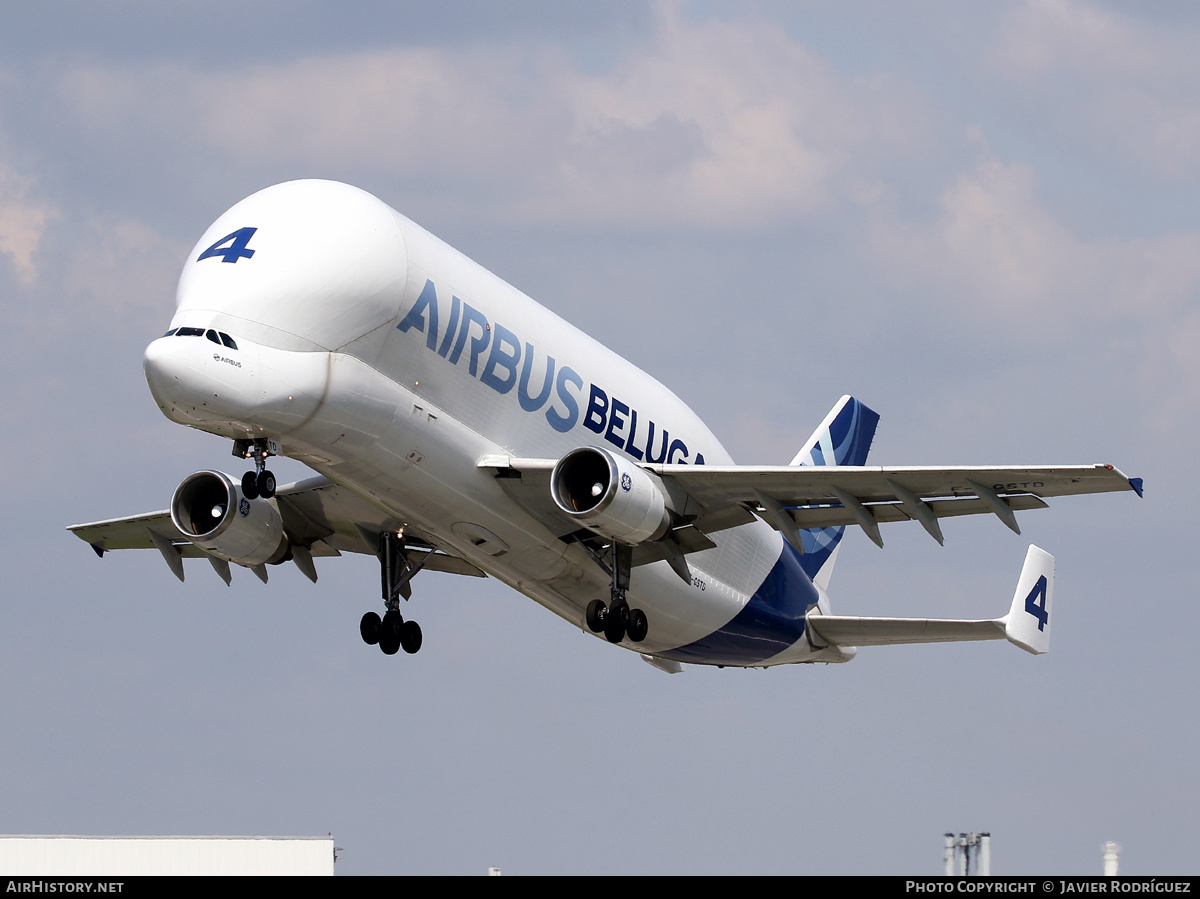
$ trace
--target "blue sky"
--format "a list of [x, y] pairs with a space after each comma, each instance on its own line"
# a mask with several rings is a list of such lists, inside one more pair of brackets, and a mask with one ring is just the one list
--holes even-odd
[[[938, 873], [943, 831], [991, 830], [995, 873], [1099, 873], [1102, 842], [1119, 841], [1125, 873], [1194, 873], [1197, 825], [1194, 511], [1174, 474], [1194, 465], [1200, 395], [1200, 16], [1191, 4], [1030, 3], [631, 3], [579, 8], [555, 3], [210, 3], [195, 9], [146, 3], [0, 5], [0, 286], [9, 346], [0, 363], [11, 533], [0, 549], [6, 588], [0, 611], [0, 792], [6, 833], [333, 833], [346, 851], [338, 873], [702, 873]], [[1147, 494], [1065, 500], [1022, 518], [1023, 538], [992, 520], [949, 522], [943, 549], [916, 527], [891, 526], [882, 552], [859, 533], [848, 537], [830, 593], [844, 614], [990, 616], [1005, 609], [1029, 540], [1058, 556], [1058, 622], [1052, 654], [1037, 660], [1004, 645], [866, 648], [851, 665], [750, 671], [693, 669], [672, 678], [576, 630], [498, 583], [422, 574], [413, 603], [427, 640], [419, 657], [387, 659], [360, 644], [355, 621], [378, 600], [376, 567], [363, 557], [324, 561], [318, 586], [281, 567], [266, 587], [245, 573], [229, 588], [198, 565], [181, 586], [153, 553], [94, 556], [65, 525], [165, 506], [177, 481], [197, 468], [236, 467], [223, 441], [169, 424], [152, 404], [141, 373], [141, 350], [169, 321], [183, 256], [215, 217], [251, 191], [298, 176], [342, 179], [370, 191], [667, 383], [705, 418], [739, 462], [785, 463], [840, 394], [850, 391], [882, 414], [872, 461], [894, 464], [1112, 463], [1146, 482]]]

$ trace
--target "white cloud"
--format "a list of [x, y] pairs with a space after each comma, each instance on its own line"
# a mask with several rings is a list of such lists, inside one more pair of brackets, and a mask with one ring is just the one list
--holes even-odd
[[512, 81], [516, 61], [501, 56], [485, 60], [466, 58], [439, 51], [417, 49], [367, 52], [342, 57], [311, 58], [279, 66], [201, 79], [192, 90], [191, 102], [198, 106], [203, 137], [236, 158], [286, 158], [321, 164], [355, 163], [402, 170], [488, 166], [489, 161], [514, 156], [528, 115], [513, 109], [502, 88]]
[[1065, 103], [1071, 121], [1084, 121], [1099, 140], [1114, 141], [1164, 175], [1193, 177], [1200, 174], [1200, 104], [1195, 85], [1200, 82], [1200, 32], [1182, 25], [1173, 28], [1153, 27], [1078, 0], [1027, 0], [1009, 16], [990, 53], [990, 62], [1004, 74], [1034, 86], [1042, 101]]
[[22, 176], [6, 164], [0, 161], [0, 252], [7, 256], [22, 283], [29, 285], [35, 281], [38, 274], [34, 258], [47, 223], [58, 216], [57, 210], [50, 204], [29, 199], [31, 179]]
[[868, 253], [888, 277], [901, 284], [935, 288], [930, 297], [958, 320], [981, 323], [1002, 313], [1008, 322], [1026, 321], [1028, 336], [1061, 334], [1064, 329], [1136, 314], [1139, 318], [1167, 316], [1196, 301], [1200, 290], [1200, 233], [1168, 234], [1148, 239], [1083, 241], [1037, 200], [1034, 171], [1027, 165], [1002, 163], [985, 149], [974, 167], [954, 178], [940, 196], [938, 214], [930, 220], [914, 222], [882, 217], [875, 221], [868, 239]]
[[[563, 179], [557, 188], [584, 200], [602, 215], [619, 216], [621, 208], [640, 207], [659, 218], [681, 221], [756, 223], [782, 215], [806, 213], [826, 200], [845, 145], [857, 135], [846, 91], [818, 59], [771, 26], [737, 25], [712, 21], [691, 25], [668, 13], [654, 46], [628, 55], [613, 73], [592, 77], [573, 77], [566, 92], [574, 119], [574, 155], [588, 170], [573, 184]], [[631, 136], [662, 137], [675, 134], [674, 153], [647, 159]], [[543, 204], [556, 198], [538, 198]]]
[[[919, 297], [908, 317], [924, 321], [927, 335], [978, 342], [983, 353], [1003, 347], [1011, 358], [1034, 346], [1043, 351], [1030, 369], [1017, 368], [1010, 378], [1048, 377], [1065, 382], [1089, 383], [1112, 398], [1119, 394], [1140, 411], [1149, 432], [1167, 434], [1200, 411], [1200, 232], [1166, 233], [1151, 238], [1085, 240], [1068, 228], [1038, 200], [1033, 169], [1022, 164], [1002, 163], [984, 149], [975, 165], [952, 179], [940, 196], [937, 213], [927, 220], [906, 220], [880, 215], [870, 228], [864, 251], [883, 279]], [[1001, 379], [981, 388], [972, 377], [970, 389], [947, 385], [958, 407], [1004, 408], [1004, 402], [987, 407], [988, 390], [998, 395], [1020, 386]], [[1054, 393], [1052, 385], [1023, 382], [1022, 404]]]
[[996, 46], [997, 59], [1021, 73], [1036, 75], [1063, 68], [1143, 74], [1162, 65], [1161, 44], [1153, 48], [1140, 32], [1140, 27], [1121, 16], [1078, 0], [1027, 0], [1014, 8]]
[[146, 127], [215, 148], [234, 165], [275, 164], [341, 171], [354, 167], [479, 187], [478, 206], [512, 219], [746, 227], [812, 213], [842, 196], [870, 194], [873, 186], [847, 173], [854, 153], [872, 156], [917, 142], [923, 114], [905, 87], [888, 78], [846, 82], [775, 24], [760, 22], [689, 21], [667, 6], [650, 41], [629, 46], [610, 71], [594, 75], [552, 49], [524, 52], [518, 47], [454, 49], [396, 49], [311, 58], [229, 72], [202, 72], [175, 66], [76, 69], [61, 81], [72, 106], [95, 128]]
[[65, 294], [103, 315], [115, 312], [139, 314], [143, 311], [157, 313], [165, 323], [174, 308], [175, 290], [180, 270], [190, 246], [166, 238], [145, 224], [130, 219], [98, 218], [91, 221], [77, 234], [62, 262], [62, 286]]

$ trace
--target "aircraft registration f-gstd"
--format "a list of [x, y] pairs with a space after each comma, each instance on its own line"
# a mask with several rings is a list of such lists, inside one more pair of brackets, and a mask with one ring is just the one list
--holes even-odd
[[[242, 477], [206, 470], [184, 477], [165, 511], [70, 527], [98, 551], [156, 547], [181, 581], [184, 557], [205, 557], [228, 584], [233, 564], [250, 568], [265, 582], [268, 566], [290, 561], [315, 582], [315, 558], [359, 551], [379, 558], [383, 608], [361, 617], [361, 637], [389, 654], [421, 648], [421, 627], [400, 612], [414, 575], [423, 569], [498, 578], [569, 621], [674, 673], [684, 662], [728, 666], [847, 661], [860, 645], [1006, 639], [1035, 654], [1049, 649], [1054, 558], [1031, 545], [1008, 614], [986, 621], [833, 616], [826, 591], [844, 528], [857, 526], [882, 547], [880, 523], [914, 520], [941, 543], [941, 518], [990, 512], [1019, 534], [1014, 512], [1045, 507], [1043, 497], [1142, 489], [1111, 465], [935, 468], [865, 465], [879, 416], [856, 399], [843, 397], [787, 466], [737, 466], [697, 415], [665, 386], [375, 198], [346, 184], [312, 180], [276, 184], [236, 204], [209, 228], [185, 263], [171, 327], [145, 351], [144, 368], [152, 396], [168, 419], [233, 440], [233, 455], [255, 463]], [[302, 461], [319, 476], [279, 487], [267, 464], [276, 453]]]

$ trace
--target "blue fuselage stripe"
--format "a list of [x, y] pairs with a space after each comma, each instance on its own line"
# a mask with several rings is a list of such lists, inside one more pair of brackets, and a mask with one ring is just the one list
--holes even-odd
[[688, 645], [657, 654], [664, 657], [685, 662], [741, 666], [757, 664], [787, 649], [803, 637], [806, 612], [819, 601], [816, 589], [799, 561], [800, 557], [790, 545], [784, 543], [780, 557], [761, 585], [738, 614], [721, 629]]

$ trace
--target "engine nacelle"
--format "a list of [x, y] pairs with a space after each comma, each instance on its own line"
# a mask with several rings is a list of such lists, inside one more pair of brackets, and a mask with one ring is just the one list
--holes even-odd
[[289, 544], [275, 500], [247, 499], [238, 484], [227, 474], [215, 471], [200, 471], [186, 477], [175, 490], [170, 507], [171, 518], [176, 527], [192, 542], [211, 555], [248, 567], [280, 561], [287, 555]]
[[662, 537], [670, 527], [672, 521], [666, 492], [658, 477], [642, 469], [626, 458], [597, 447], [581, 447], [567, 453], [556, 463], [551, 476], [551, 490], [554, 501], [563, 512], [586, 528], [621, 543], [632, 545]]

